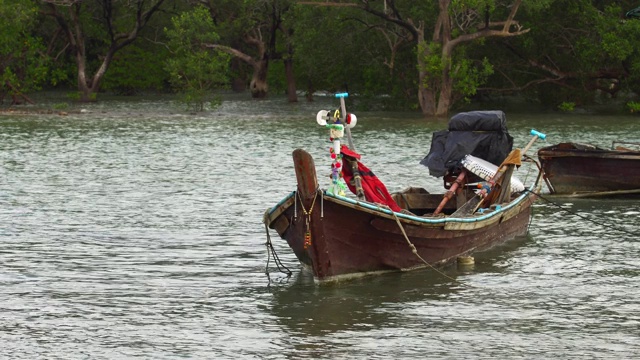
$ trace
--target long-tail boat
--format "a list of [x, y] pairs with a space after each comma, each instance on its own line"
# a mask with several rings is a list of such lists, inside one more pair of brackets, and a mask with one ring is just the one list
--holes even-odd
[[[314, 159], [305, 150], [297, 149], [293, 151], [297, 188], [264, 213], [264, 222], [267, 227], [276, 231], [288, 244], [304, 267], [311, 270], [317, 282], [338, 281], [344, 279], [392, 271], [402, 271], [439, 266], [527, 233], [531, 218], [531, 205], [536, 200], [541, 174], [539, 167], [535, 167], [537, 176], [527, 188], [512, 175], [522, 162], [523, 156], [536, 139], [545, 135], [532, 130], [533, 137], [523, 151], [510, 148], [514, 139], [507, 134], [504, 113], [500, 111], [460, 113], [452, 118], [447, 131], [434, 133], [431, 150], [423, 162], [433, 174], [442, 171], [436, 166], [432, 172], [431, 164], [445, 165], [443, 194], [431, 194], [422, 188], [412, 188], [390, 195], [385, 186], [360, 160], [360, 155], [354, 150], [350, 130], [355, 124], [355, 115], [345, 113], [344, 98], [348, 94], [337, 94], [341, 102], [341, 110], [319, 112], [316, 119], [319, 124], [330, 129], [333, 146], [331, 150], [331, 184], [324, 190], [318, 184]], [[497, 161], [499, 167], [485, 160], [495, 158], [497, 154], [486, 152], [499, 144], [503, 145]], [[345, 132], [350, 146], [339, 143]], [[354, 195], [346, 196], [347, 187]], [[494, 130], [487, 131], [487, 125]], [[450, 146], [457, 148], [451, 152]]]
[[544, 172], [544, 178], [549, 188], [551, 194], [575, 196], [614, 196], [640, 194], [640, 143], [632, 142], [614, 141], [610, 150], [589, 144], [567, 142], [545, 147], [538, 150], [538, 157]]

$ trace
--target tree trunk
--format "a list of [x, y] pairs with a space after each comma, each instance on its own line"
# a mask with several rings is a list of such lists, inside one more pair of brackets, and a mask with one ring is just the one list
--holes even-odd
[[292, 103], [294, 102], [298, 102], [297, 91], [294, 74], [293, 67], [293, 61], [290, 57], [289, 59], [284, 60], [285, 71], [287, 84], [287, 90], [288, 102]]
[[426, 72], [420, 70], [419, 75], [419, 79], [420, 83], [418, 87], [418, 98], [420, 107], [422, 111], [423, 115], [430, 116], [435, 115], [436, 111], [436, 94], [434, 90], [429, 87], [425, 84], [426, 78]]
[[85, 38], [81, 16], [81, 2], [75, 2], [68, 6], [69, 20], [67, 20], [63, 14], [59, 12], [57, 2], [47, 1], [50, 11], [45, 14], [53, 17], [67, 37], [76, 57], [78, 80], [78, 90], [80, 94], [80, 101], [85, 102], [96, 101], [96, 96], [99, 90], [101, 82], [116, 52], [134, 41], [137, 37], [140, 31], [147, 23], [153, 14], [158, 10], [165, 0], [156, 0], [152, 3], [145, 3], [144, 1], [130, 2], [119, 7], [127, 12], [129, 5], [132, 13], [135, 9], [135, 23], [128, 32], [117, 31], [114, 27], [112, 2], [98, 2], [97, 6], [101, 7], [104, 17], [104, 25], [109, 36], [110, 46], [103, 60], [101, 65], [92, 78], [88, 77]]
[[104, 77], [116, 50], [112, 48], [109, 50], [102, 63], [91, 79], [87, 75], [86, 60], [84, 54], [80, 53], [77, 54], [78, 64], [78, 87], [80, 94], [80, 102], [95, 102], [100, 88], [101, 82]]
[[305, 98], [307, 101], [308, 102], [313, 102], [314, 100], [313, 94], [315, 93], [315, 88], [312, 82], [310, 80], [307, 84], [305, 94]]
[[236, 57], [233, 57], [230, 64], [231, 69], [233, 74], [238, 74], [232, 80], [231, 87], [234, 92], [239, 93], [243, 92], [247, 90], [247, 75], [245, 70], [242, 65], [242, 60]]
[[268, 93], [268, 82], [267, 84], [268, 65], [269, 63], [268, 58], [264, 58], [254, 63], [254, 70], [250, 84], [250, 90], [253, 98], [262, 99], [266, 97]]
[[452, 100], [453, 80], [450, 73], [453, 49], [452, 36], [452, 27], [449, 12], [449, 6], [452, 0], [439, 0], [439, 7], [440, 11], [437, 23], [438, 28], [434, 29], [434, 34], [433, 41], [439, 41], [442, 47], [441, 59], [442, 69], [439, 86], [440, 90], [438, 96], [437, 104], [434, 115], [437, 117], [446, 117], [450, 108]]
[[[417, 52], [417, 63], [419, 68], [418, 101], [423, 114], [427, 116], [446, 116], [454, 101], [453, 82], [451, 75], [451, 64], [453, 51], [457, 45], [489, 37], [509, 37], [518, 36], [526, 33], [531, 29], [525, 29], [514, 19], [523, 0], [513, 0], [509, 7], [510, 13], [504, 21], [490, 21], [486, 17], [483, 29], [479, 27], [477, 22], [472, 21], [460, 29], [460, 24], [456, 24], [456, 36], [454, 37], [449, 8], [453, 0], [438, 0], [438, 17], [433, 27], [433, 35], [430, 41], [442, 45], [442, 53], [443, 69], [439, 81], [430, 80], [432, 74], [426, 73], [425, 60], [431, 50], [427, 47]], [[380, 11], [370, 5], [370, 1], [362, 1], [362, 5], [356, 5], [365, 11], [396, 25], [408, 31], [410, 41], [415, 41], [419, 49], [425, 42], [424, 23], [420, 21], [416, 24], [408, 17], [401, 17], [394, 1], [385, 2], [385, 12]], [[326, 6], [343, 6], [346, 4], [334, 2], [328, 2]]]
[[443, 78], [441, 84], [442, 88], [439, 96], [436, 110], [434, 114], [437, 117], [446, 117], [452, 104], [452, 86], [453, 88], [452, 80], [447, 72], [447, 74], [442, 74], [448, 78]]
[[91, 91], [92, 85], [88, 79], [86, 73], [87, 73], [86, 58], [84, 50], [84, 39], [82, 38], [77, 41], [83, 45], [81, 46], [77, 46], [76, 49], [77, 75], [78, 87], [78, 91], [80, 96], [79, 101], [82, 102], [91, 102], [97, 99], [94, 95], [92, 100]]
[[239, 50], [228, 46], [216, 44], [204, 44], [205, 47], [214, 49], [218, 49], [227, 53], [250, 65], [253, 69], [252, 77], [249, 85], [249, 89], [253, 98], [261, 99], [266, 97], [268, 93], [268, 87], [267, 78], [269, 61], [269, 57], [264, 50], [264, 44], [256, 39], [251, 39], [250, 44], [254, 44], [262, 55], [259, 61]]
[[442, 69], [440, 89], [440, 93], [438, 98], [437, 107], [434, 115], [437, 117], [446, 117], [452, 104], [453, 88], [453, 80], [451, 76], [452, 54], [453, 49], [449, 45], [448, 39], [443, 39], [442, 61], [444, 65]]

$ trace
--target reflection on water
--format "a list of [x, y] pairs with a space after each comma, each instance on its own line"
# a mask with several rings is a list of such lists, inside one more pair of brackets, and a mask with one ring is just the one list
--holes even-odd
[[[329, 163], [326, 130], [315, 124], [315, 112], [337, 106], [328, 98], [314, 103], [286, 104], [279, 98], [258, 102], [234, 96], [215, 112], [188, 114], [173, 106], [168, 99], [106, 100], [96, 104], [75, 105], [69, 116], [0, 116], [0, 345], [0, 357], [15, 359], [135, 358], [359, 358], [496, 357], [629, 358], [639, 353], [640, 319], [637, 310], [640, 285], [640, 202], [628, 199], [598, 200], [549, 197], [568, 212], [543, 201], [535, 205], [530, 234], [478, 255], [473, 267], [389, 274], [328, 286], [316, 286], [310, 274], [301, 270], [285, 242], [270, 234], [281, 260], [295, 272], [292, 277], [271, 273], [271, 282], [264, 272], [267, 258], [265, 229], [261, 222], [264, 211], [292, 191], [294, 179], [291, 151], [304, 146], [315, 156], [322, 187], [328, 185]], [[443, 129], [443, 122], [425, 122], [417, 115], [358, 112], [358, 126], [353, 130], [355, 143], [365, 162], [393, 192], [411, 185], [438, 192], [442, 180], [429, 178], [427, 169], [418, 163], [429, 150], [432, 131]], [[537, 142], [534, 149], [552, 142], [578, 140], [606, 147], [615, 139], [638, 140], [637, 117], [507, 113], [508, 125], [516, 144], [527, 144], [531, 127], [549, 134], [549, 143]]]
[[[344, 331], [363, 331], [383, 328], [394, 323], [394, 314], [381, 311], [381, 306], [414, 301], [443, 298], [458, 285], [448, 279], [426, 271], [419, 271], [420, 275], [393, 273], [365, 279], [351, 281], [347, 283], [321, 286], [314, 284], [312, 275], [305, 270], [295, 276], [293, 283], [285, 287], [278, 287], [273, 290], [273, 303], [269, 308], [282, 324], [294, 335], [298, 334], [319, 335]], [[431, 280], [439, 277], [441, 281]]]
[[483, 252], [474, 255], [475, 263], [470, 265], [452, 264], [443, 268], [391, 273], [333, 284], [315, 285], [311, 272], [305, 269], [296, 273], [291, 281], [271, 287], [274, 298], [273, 304], [268, 308], [292, 334], [322, 335], [336, 332], [380, 329], [395, 323], [397, 314], [381, 311], [387, 307], [401, 307], [405, 304], [420, 302], [447, 302], [453, 295], [471, 287], [464, 279], [475, 274], [500, 273], [504, 272], [504, 261], [508, 261], [511, 252], [516, 250], [531, 240], [528, 236], [520, 237]]

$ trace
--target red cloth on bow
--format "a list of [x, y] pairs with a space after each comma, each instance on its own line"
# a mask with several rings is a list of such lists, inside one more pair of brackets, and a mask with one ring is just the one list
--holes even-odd
[[355, 194], [357, 194], [355, 184], [354, 177], [351, 166], [349, 165], [348, 160], [357, 161], [358, 168], [361, 178], [361, 183], [364, 193], [366, 201], [385, 205], [395, 212], [399, 212], [402, 210], [393, 199], [389, 193], [385, 185], [377, 178], [372, 171], [359, 161], [362, 156], [344, 145], [341, 148], [343, 167], [342, 165], [343, 177], [349, 189]]

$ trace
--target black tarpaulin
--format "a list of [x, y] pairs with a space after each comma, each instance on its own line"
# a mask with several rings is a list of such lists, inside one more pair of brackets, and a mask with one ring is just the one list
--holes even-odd
[[506, 116], [504, 112], [499, 110], [495, 110], [491, 111], [476, 111], [459, 113], [451, 117], [448, 124], [448, 131], [491, 131], [507, 133]]
[[449, 171], [453, 173], [458, 171], [460, 160], [468, 154], [481, 158], [494, 164], [499, 165], [506, 157], [513, 148], [513, 138], [508, 134], [506, 124], [506, 117], [503, 111], [474, 111], [454, 115], [449, 122], [448, 130], [434, 132], [429, 153], [420, 163], [428, 167], [430, 175], [437, 177], [443, 176]]

